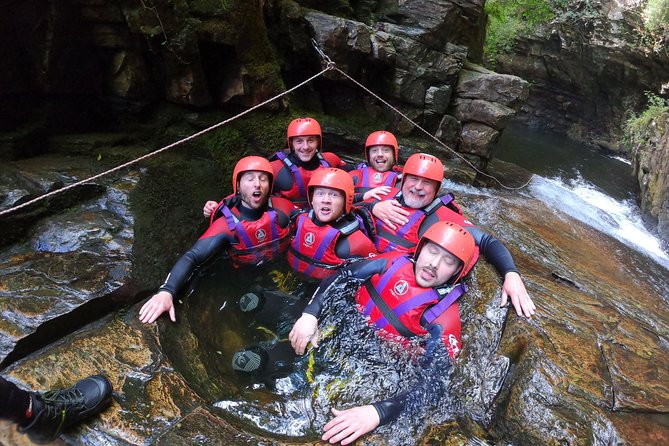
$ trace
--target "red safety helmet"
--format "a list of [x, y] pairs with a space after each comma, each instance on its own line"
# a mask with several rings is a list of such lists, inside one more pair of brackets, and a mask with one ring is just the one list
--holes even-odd
[[368, 163], [370, 163], [369, 156], [369, 149], [370, 147], [379, 145], [392, 147], [394, 150], [394, 163], [397, 164], [398, 160], [398, 143], [396, 137], [391, 133], [387, 131], [375, 131], [368, 136], [366, 140], [365, 147], [365, 158]]
[[408, 173], [409, 174], [425, 178], [439, 182], [439, 187], [444, 177], [444, 167], [442, 162], [437, 158], [435, 156], [423, 153], [418, 153], [410, 156], [404, 166], [403, 171], [403, 177], [402, 184]]
[[478, 257], [478, 249], [475, 243], [473, 236], [461, 226], [455, 223], [447, 221], [438, 221], [429, 228], [421, 238], [417, 246], [414, 257], [417, 259], [422, 249], [427, 242], [430, 241], [438, 245], [459, 259], [462, 263], [462, 267], [455, 278], [448, 281], [452, 284], [456, 283], [472, 269]]
[[322, 133], [320, 125], [315, 119], [306, 117], [308, 118], [297, 118], [291, 121], [287, 129], [287, 140], [289, 149], [292, 151], [291, 138], [298, 136], [306, 136], [315, 135], [319, 137], [318, 150], [321, 150], [322, 137]]
[[248, 156], [239, 160], [236, 164], [232, 176], [233, 194], [237, 194], [237, 185], [239, 181], [239, 177], [245, 172], [250, 171], [258, 171], [267, 173], [269, 175], [270, 183], [270, 194], [273, 186], [273, 170], [269, 161], [263, 157], [255, 156]]
[[311, 205], [311, 198], [313, 193], [313, 189], [317, 187], [325, 187], [335, 189], [344, 193], [345, 197], [345, 213], [349, 213], [352, 208], [354, 196], [354, 186], [352, 177], [346, 172], [340, 169], [334, 168], [323, 168], [317, 170], [313, 175], [308, 185], [308, 197], [310, 207]]

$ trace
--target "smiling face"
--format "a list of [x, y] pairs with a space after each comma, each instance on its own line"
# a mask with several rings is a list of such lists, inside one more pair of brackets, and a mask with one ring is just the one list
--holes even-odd
[[385, 172], [391, 170], [395, 162], [394, 157], [394, 150], [392, 147], [383, 145], [378, 145], [372, 146], [368, 149], [368, 157], [370, 165], [372, 168], [379, 172]]
[[439, 184], [436, 181], [410, 174], [405, 174], [402, 185], [402, 192], [404, 201], [408, 207], [415, 209], [420, 209], [430, 204], [436, 196], [439, 188]]
[[446, 283], [453, 275], [459, 271], [461, 263], [459, 259], [440, 246], [428, 240], [422, 248], [416, 260], [414, 269], [418, 285], [425, 288], [432, 288], [440, 286]]
[[268, 173], [259, 171], [247, 171], [240, 174], [237, 189], [243, 203], [248, 207], [252, 209], [258, 209], [264, 206], [268, 200], [270, 189], [270, 177]]
[[291, 148], [300, 160], [304, 162], [308, 162], [314, 157], [318, 150], [319, 146], [319, 137], [316, 135], [307, 135], [303, 136], [296, 136], [291, 138]]
[[317, 218], [324, 223], [329, 223], [335, 221], [344, 214], [345, 196], [343, 192], [339, 190], [325, 187], [317, 187], [313, 189], [311, 201], [312, 208]]

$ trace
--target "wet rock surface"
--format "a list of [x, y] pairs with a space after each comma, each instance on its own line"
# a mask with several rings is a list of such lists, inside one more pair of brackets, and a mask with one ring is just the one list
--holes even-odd
[[[669, 280], [665, 269], [617, 241], [548, 208], [524, 192], [504, 193], [484, 189], [459, 195], [458, 200], [480, 226], [503, 240], [510, 250], [540, 311], [530, 322], [500, 307], [499, 278], [483, 259], [475, 269], [470, 290], [461, 303], [464, 348], [455, 365], [447, 402], [424, 409], [428, 427], [409, 438], [401, 429], [403, 421], [367, 439], [377, 444], [455, 444], [468, 440], [495, 444], [661, 444], [669, 442], [669, 366], [665, 359], [669, 352]], [[22, 386], [41, 390], [68, 385], [84, 375], [102, 372], [109, 376], [115, 388], [115, 402], [107, 411], [61, 437], [66, 444], [190, 444], [204, 441], [219, 444], [312, 444], [317, 442], [317, 431], [298, 437], [275, 436], [241, 423], [212, 405], [216, 401], [235, 401], [254, 407], [244, 396], [257, 394], [226, 378], [230, 353], [243, 345], [235, 325], [222, 322], [217, 338], [225, 349], [204, 343], [201, 320], [188, 316], [189, 305], [179, 305], [176, 325], [162, 318], [157, 325], [143, 326], [137, 320], [138, 304], [111, 313], [83, 327], [80, 321], [69, 321], [77, 332], [54, 331], [42, 350], [26, 350], [1, 372]], [[47, 318], [76, 312], [82, 301], [113, 299], [114, 291], [131, 282], [126, 274], [132, 259], [126, 254], [134, 236], [127, 232], [132, 215], [120, 216], [101, 204], [110, 198], [105, 195], [36, 223], [22, 242], [2, 249], [3, 360], [21, 339], [48, 326]], [[25, 445], [27, 440], [5, 422], [1, 423], [0, 443]], [[205, 364], [207, 354], [218, 359], [223, 375]], [[315, 413], [318, 424], [329, 417], [326, 413]], [[237, 286], [254, 279], [243, 273]], [[221, 297], [233, 292], [229, 287], [218, 291]], [[313, 408], [326, 407], [315, 398]], [[110, 200], [122, 207], [123, 199]], [[160, 203], [156, 212], [167, 210]]]
[[[19, 241], [2, 249], [0, 253], [0, 306], [3, 316], [1, 324], [3, 335], [0, 341], [1, 362], [31, 351], [27, 344], [38, 345], [51, 342], [50, 336], [58, 337], [63, 330], [73, 330], [66, 324], [72, 322], [72, 315], [88, 312], [102, 316], [110, 307], [104, 303], [105, 309], [95, 310], [101, 303], [99, 299], [121, 301], [133, 296], [130, 277], [131, 261], [130, 257], [134, 238], [132, 214], [128, 210], [128, 192], [133, 189], [139, 178], [138, 172], [126, 174], [102, 184], [84, 185], [83, 190], [75, 189], [44, 203], [38, 203], [27, 211], [19, 210], [0, 219], [0, 225], [14, 228], [13, 237], [23, 236]], [[53, 184], [66, 185], [93, 175], [98, 167], [85, 159], [50, 156], [46, 156], [27, 162], [16, 162], [6, 165], [1, 188], [10, 191], [3, 205], [3, 210], [19, 204], [27, 197], [31, 198], [53, 189]], [[25, 188], [11, 180], [23, 177]]]
[[635, 146], [632, 154], [634, 174], [638, 180], [640, 191], [640, 206], [657, 228], [658, 235], [669, 245], [669, 113], [665, 112], [650, 124], [647, 129], [648, 135], [647, 139]]

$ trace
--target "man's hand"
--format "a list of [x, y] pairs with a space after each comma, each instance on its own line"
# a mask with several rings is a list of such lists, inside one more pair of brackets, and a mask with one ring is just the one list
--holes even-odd
[[377, 410], [372, 405], [364, 405], [341, 411], [333, 408], [332, 413], [336, 416], [324, 426], [324, 433], [322, 437], [322, 441], [328, 441], [333, 444], [340, 442], [343, 446], [353, 442], [362, 435], [367, 433], [378, 427], [380, 420]]
[[170, 319], [174, 322], [176, 321], [175, 310], [173, 303], [173, 295], [167, 291], [161, 291], [156, 294], [141, 307], [139, 314], [139, 320], [143, 323], [152, 323], [164, 312], [169, 312]]
[[215, 201], [207, 201], [204, 206], [203, 209], [203, 214], [205, 218], [209, 218], [213, 212], [214, 212], [218, 205], [219, 204]]
[[528, 318], [535, 314], [536, 307], [527, 292], [523, 282], [519, 274], [515, 272], [506, 273], [502, 287], [501, 305], [502, 307], [507, 305], [507, 298], [510, 297], [513, 305], [519, 317], [523, 315]]
[[312, 315], [304, 313], [295, 323], [289, 335], [289, 339], [293, 348], [298, 355], [302, 355], [310, 341], [316, 349], [318, 346], [318, 322], [316, 317]]
[[381, 187], [374, 188], [364, 193], [363, 197], [363, 201], [373, 198], [377, 200], [382, 200], [382, 197], [386, 195], [390, 192], [390, 186], [379, 186]]
[[402, 226], [408, 222], [409, 211], [403, 209], [399, 202], [396, 200], [387, 200], [376, 203], [373, 207], [372, 214], [379, 219], [391, 229], [393, 230], [397, 229], [396, 224]]

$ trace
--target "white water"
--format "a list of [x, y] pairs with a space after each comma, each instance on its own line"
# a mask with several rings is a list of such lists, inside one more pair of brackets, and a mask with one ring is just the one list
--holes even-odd
[[669, 256], [662, 250], [660, 240], [652, 235], [643, 225], [640, 208], [631, 200], [617, 201], [609, 196], [592, 184], [579, 178], [565, 182], [560, 178], [545, 178], [536, 175], [529, 186], [532, 195], [548, 204], [554, 209], [560, 209], [582, 222], [598, 230], [615, 238], [638, 251], [647, 255], [669, 270]]
[[[651, 234], [643, 225], [640, 209], [633, 200], [618, 201], [605, 193], [594, 185], [579, 176], [575, 179], [565, 180], [558, 177], [548, 179], [535, 174], [526, 191], [532, 196], [544, 202], [552, 209], [559, 210], [600, 231], [615, 238], [639, 252], [645, 254], [667, 269], [669, 269], [669, 255], [662, 250], [660, 240]], [[459, 191], [472, 194], [489, 196], [489, 192], [484, 189], [478, 189], [445, 180], [443, 184], [446, 190]]]

